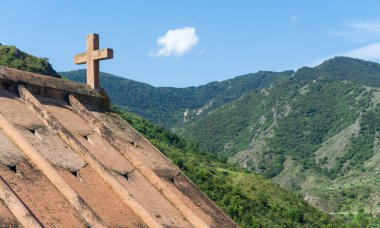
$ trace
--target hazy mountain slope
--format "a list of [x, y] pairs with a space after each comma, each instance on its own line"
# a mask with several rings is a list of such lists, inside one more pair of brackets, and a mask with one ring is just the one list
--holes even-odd
[[0, 44], [0, 65], [8, 67], [16, 68], [18, 69], [41, 74], [56, 77], [61, 77], [57, 73], [52, 67], [46, 58], [40, 58], [33, 56], [21, 51], [13, 46], [6, 46]]
[[[237, 99], [246, 92], [269, 86], [283, 76], [292, 75], [293, 71], [286, 71], [281, 73], [271, 72], [261, 72], [240, 76], [232, 79], [219, 82], [212, 82], [202, 86], [182, 88], [162, 87], [155, 87], [142, 83], [105, 73], [101, 73], [100, 81], [102, 86], [108, 93], [113, 103], [132, 112], [140, 115], [150, 120], [155, 123], [168, 128], [178, 127], [184, 120], [188, 121], [193, 119], [206, 110], [212, 110], [226, 103]], [[85, 70], [61, 72], [59, 73], [72, 81], [85, 82]], [[190, 110], [185, 117], [186, 110]]]

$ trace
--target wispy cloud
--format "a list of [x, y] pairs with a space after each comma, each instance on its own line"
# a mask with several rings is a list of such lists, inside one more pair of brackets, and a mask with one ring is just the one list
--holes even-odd
[[339, 53], [321, 58], [314, 61], [306, 65], [311, 66], [315, 66], [320, 64], [326, 60], [332, 58], [336, 56], [343, 56], [355, 58], [360, 58], [360, 59], [376, 61], [380, 60], [380, 42], [377, 42], [367, 45], [345, 52]]
[[327, 34], [333, 36], [342, 38], [347, 41], [352, 42], [357, 44], [355, 45], [362, 44], [358, 47], [344, 52], [334, 54], [317, 59], [306, 65], [315, 66], [320, 64], [324, 61], [328, 59], [332, 58], [336, 56], [343, 56], [373, 61], [380, 61], [380, 21], [358, 21], [354, 22], [350, 22], [342, 24], [341, 28], [333, 30], [326, 31]]
[[295, 23], [300, 17], [300, 15], [298, 14], [296, 14], [289, 17], [289, 18], [292, 23]]
[[185, 27], [183, 28], [170, 30], [163, 36], [159, 37], [157, 41], [158, 49], [150, 53], [151, 58], [152, 57], [178, 56], [179, 56], [184, 54], [188, 52], [198, 43], [199, 39], [197, 35], [194, 27]]
[[355, 29], [359, 30], [373, 33], [380, 34], [380, 21], [369, 21], [365, 22], [358, 22], [346, 23], [345, 25], [346, 27]]
[[380, 39], [380, 21], [355, 21], [357, 22], [352, 22], [344, 23], [341, 28], [339, 28], [331, 30], [326, 30], [326, 34], [333, 36], [346, 38], [347, 39], [351, 42], [358, 43], [367, 43], [375, 40]]
[[377, 43], [373, 43], [350, 51], [340, 54], [343, 56], [346, 56], [356, 58], [358, 58], [370, 60], [380, 59], [380, 42], [375, 42]]

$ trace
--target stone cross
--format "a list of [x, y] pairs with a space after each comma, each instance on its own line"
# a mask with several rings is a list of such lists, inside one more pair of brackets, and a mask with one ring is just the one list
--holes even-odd
[[106, 59], [113, 59], [113, 50], [108, 48], [99, 49], [99, 34], [87, 34], [87, 41], [86, 45], [87, 49], [87, 52], [78, 54], [74, 56], [74, 64], [87, 64], [87, 84], [91, 86], [94, 89], [99, 89], [99, 61]]

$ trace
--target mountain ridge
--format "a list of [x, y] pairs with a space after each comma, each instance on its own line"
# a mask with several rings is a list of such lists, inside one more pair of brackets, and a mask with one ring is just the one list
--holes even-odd
[[[110, 74], [106, 73], [101, 73], [100, 81], [105, 90], [107, 90], [113, 103], [132, 112], [142, 116], [158, 124], [167, 128], [172, 128], [183, 121], [184, 115], [187, 109], [196, 110], [198, 111], [212, 100], [213, 104], [211, 108], [218, 107], [241, 96], [244, 92], [268, 86], [276, 81], [283, 76], [291, 75], [294, 71], [275, 72], [261, 71], [257, 73], [244, 75], [218, 82], [211, 82], [197, 87], [193, 86], [184, 88], [164, 87], [155, 87], [148, 84], [134, 81]], [[60, 72], [60, 74], [69, 79], [79, 82], [85, 82], [85, 69], [76, 71]]]

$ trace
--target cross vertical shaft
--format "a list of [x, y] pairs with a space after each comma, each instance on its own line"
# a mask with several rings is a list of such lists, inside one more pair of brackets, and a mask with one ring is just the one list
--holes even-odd
[[96, 34], [88, 34], [87, 37], [86, 41], [87, 64], [87, 84], [91, 85], [94, 89], [99, 87], [99, 62], [98, 60], [94, 60], [92, 53], [92, 51], [100, 49], [99, 48], [99, 36]]
[[91, 86], [94, 89], [99, 89], [99, 60], [109, 59], [113, 58], [113, 50], [108, 48], [99, 50], [99, 34], [88, 34], [86, 42], [86, 52], [74, 56], [74, 64], [87, 64], [87, 84]]

